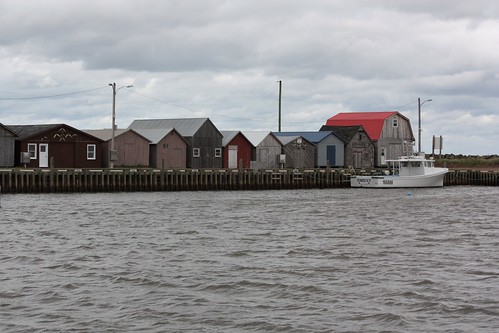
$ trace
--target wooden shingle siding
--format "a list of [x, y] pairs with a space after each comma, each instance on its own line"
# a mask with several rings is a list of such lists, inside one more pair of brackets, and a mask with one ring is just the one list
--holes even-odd
[[351, 168], [370, 168], [374, 166], [375, 156], [375, 148], [374, 144], [362, 126], [323, 126], [320, 131], [331, 131], [344, 142], [344, 167]]
[[302, 137], [300, 135], [299, 137], [295, 137], [290, 141], [285, 143], [281, 140], [286, 137], [280, 137], [281, 142], [283, 145], [283, 151], [286, 157], [286, 162], [284, 165], [285, 168], [303, 169], [304, 168], [314, 168], [315, 164], [315, 145]]
[[[411, 144], [415, 141], [409, 119], [397, 111], [384, 111], [382, 112], [356, 112], [340, 113], [328, 119], [324, 128], [356, 126], [362, 126], [374, 145], [375, 150], [374, 157], [374, 166], [378, 167], [386, 165], [386, 160], [393, 159], [397, 159], [403, 155], [411, 154], [413, 149]], [[358, 155], [355, 161], [360, 162]]]
[[344, 152], [345, 145], [344, 141], [336, 134], [331, 131], [296, 131], [292, 132], [271, 132], [278, 137], [285, 136], [300, 136], [307, 140], [315, 145], [315, 159], [314, 166], [319, 167], [343, 167], [345, 158], [345, 150]]

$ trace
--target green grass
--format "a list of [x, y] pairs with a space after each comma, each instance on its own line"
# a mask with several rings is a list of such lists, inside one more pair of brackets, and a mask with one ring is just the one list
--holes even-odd
[[472, 167], [481, 168], [499, 168], [499, 156], [495, 155], [481, 156], [475, 156], [453, 155], [443, 155], [442, 158], [435, 157], [436, 165], [441, 166], [445, 166], [451, 168], [460, 168], [458, 167], [467, 168], [474, 168]]

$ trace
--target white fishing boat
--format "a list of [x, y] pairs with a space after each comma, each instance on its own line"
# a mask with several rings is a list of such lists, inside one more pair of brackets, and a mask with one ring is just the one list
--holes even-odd
[[384, 174], [368, 176], [351, 176], [350, 181], [352, 187], [379, 188], [405, 188], [428, 187], [442, 187], [445, 175], [448, 171], [448, 168], [439, 167], [435, 167], [433, 158], [426, 159], [424, 153], [407, 156], [403, 156], [396, 160], [387, 160], [389, 168]]

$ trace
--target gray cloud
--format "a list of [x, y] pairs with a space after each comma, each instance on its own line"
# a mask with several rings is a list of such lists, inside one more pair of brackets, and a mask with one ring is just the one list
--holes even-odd
[[[0, 123], [64, 122], [83, 128], [108, 127], [110, 90], [106, 83], [135, 84], [132, 91], [119, 91], [118, 124], [124, 126], [137, 117], [166, 117], [209, 116], [221, 129], [276, 129], [277, 80], [283, 80], [284, 129], [317, 129], [336, 112], [398, 110], [407, 115], [416, 127], [417, 97], [432, 98], [432, 102], [424, 105], [425, 133], [429, 139], [432, 134], [448, 135], [447, 151], [458, 153], [499, 153], [497, 125], [499, 46], [496, 36], [499, 26], [499, 10], [495, 1], [407, 1], [385, 0], [332, 1], [328, 0], [288, 1], [269, 0], [265, 2], [208, 0], [158, 1], [11, 1], [0, 2], [0, 29], [5, 32], [0, 37]], [[97, 88], [103, 88], [85, 94], [38, 100], [13, 100], [8, 97], [45, 96]], [[466, 141], [480, 134], [488, 137], [477, 144]]]

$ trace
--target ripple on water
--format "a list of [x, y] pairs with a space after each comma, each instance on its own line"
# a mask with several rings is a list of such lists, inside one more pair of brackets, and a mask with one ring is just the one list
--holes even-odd
[[0, 332], [78, 331], [105, 332], [139, 331], [160, 332], [430, 332], [493, 332], [499, 325], [499, 265], [496, 254], [499, 236], [498, 188], [448, 187], [440, 189], [414, 189], [409, 200], [405, 190], [371, 191], [345, 189], [327, 190], [210, 192], [106, 193], [65, 195], [2, 195], [0, 234]]

